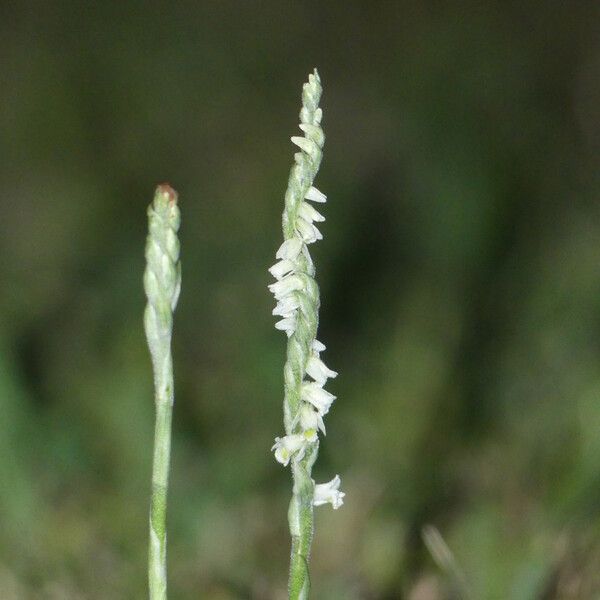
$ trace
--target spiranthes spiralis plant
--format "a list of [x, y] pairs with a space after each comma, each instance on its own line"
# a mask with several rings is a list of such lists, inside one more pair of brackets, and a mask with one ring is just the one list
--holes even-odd
[[307, 246], [323, 237], [314, 223], [326, 220], [310, 203], [324, 203], [327, 197], [312, 185], [320, 166], [325, 138], [321, 127], [322, 113], [319, 103], [322, 92], [320, 77], [315, 69], [303, 87], [300, 126], [304, 136], [294, 136], [290, 139], [301, 150], [294, 155], [295, 162], [290, 171], [282, 220], [284, 241], [276, 253], [277, 263], [268, 269], [277, 281], [268, 287], [277, 301], [273, 314], [281, 318], [274, 326], [288, 335], [287, 358], [284, 369], [284, 420], [285, 436], [275, 438], [273, 449], [276, 460], [285, 466], [291, 465], [293, 488], [288, 517], [292, 542], [288, 590], [290, 600], [307, 599], [310, 591], [309, 562], [314, 527], [313, 518], [313, 507], [330, 502], [335, 510], [343, 503], [344, 493], [339, 490], [340, 480], [338, 474], [328, 483], [316, 484], [312, 478], [312, 469], [318, 454], [319, 443], [318, 432], [325, 434], [324, 418], [336, 397], [324, 389], [327, 379], [335, 377], [337, 373], [328, 368], [319, 357], [326, 347], [316, 339], [320, 306], [319, 289], [315, 279], [315, 268]]
[[148, 209], [149, 230], [145, 248], [146, 266], [144, 277], [144, 285], [147, 301], [144, 317], [144, 326], [152, 361], [154, 377], [156, 415], [152, 475], [152, 486], [149, 525], [149, 595], [151, 600], [165, 600], [167, 596], [166, 548], [167, 541], [166, 526], [167, 493], [170, 458], [172, 410], [174, 399], [174, 386], [171, 347], [173, 315], [178, 299], [181, 285], [181, 268], [179, 260], [180, 245], [177, 235], [180, 223], [180, 214], [177, 202], [177, 193], [166, 183], [156, 189], [154, 199]]

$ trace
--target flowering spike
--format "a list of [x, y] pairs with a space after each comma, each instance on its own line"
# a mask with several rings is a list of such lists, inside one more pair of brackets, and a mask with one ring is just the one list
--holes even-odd
[[326, 347], [316, 339], [318, 321], [319, 291], [315, 278], [315, 269], [307, 246], [324, 237], [314, 224], [326, 220], [309, 202], [324, 203], [327, 198], [313, 184], [321, 162], [325, 137], [321, 127], [322, 111], [319, 105], [322, 90], [319, 76], [316, 69], [303, 86], [299, 126], [305, 136], [294, 136], [290, 139], [301, 151], [294, 154], [294, 163], [290, 171], [282, 220], [284, 241], [276, 253], [277, 263], [268, 270], [277, 281], [268, 287], [278, 302], [272, 313], [282, 318], [274, 325], [288, 336], [287, 362], [284, 369], [285, 390], [284, 409], [285, 437], [276, 438], [273, 448], [276, 460], [285, 466], [291, 465], [294, 483], [289, 513], [289, 521], [292, 543], [289, 589], [289, 600], [304, 600], [308, 598], [310, 585], [308, 564], [313, 532], [313, 507], [330, 501], [335, 509], [342, 504], [343, 493], [339, 492], [339, 477], [328, 484], [316, 486], [311, 477], [312, 468], [318, 454], [318, 430], [325, 434], [324, 418], [336, 397], [323, 389], [327, 380], [338, 375], [320, 360], [319, 355]]

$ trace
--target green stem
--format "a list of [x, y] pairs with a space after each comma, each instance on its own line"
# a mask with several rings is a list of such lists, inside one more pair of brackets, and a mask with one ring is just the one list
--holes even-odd
[[[156, 414], [152, 479], [152, 488], [150, 516], [149, 578], [150, 600], [167, 600], [167, 591], [166, 553], [167, 545], [166, 520], [168, 480], [170, 461], [172, 409], [172, 399], [161, 397], [157, 391], [156, 402]], [[172, 380], [167, 382], [164, 389], [173, 390]]]
[[[288, 588], [290, 600], [303, 600], [309, 597], [310, 587], [309, 561], [314, 531], [314, 509], [313, 505], [314, 485], [312, 478], [312, 468], [318, 454], [318, 440], [310, 445], [301, 461], [292, 461], [293, 492], [288, 517], [292, 542]], [[299, 315], [297, 329], [288, 342], [288, 370], [295, 373], [293, 385], [286, 385], [285, 401], [290, 408], [290, 413], [295, 415], [299, 409], [300, 399], [300, 391], [306, 367], [306, 362], [311, 350], [312, 343], [315, 339], [318, 326], [319, 292], [317, 284], [312, 277], [314, 273], [304, 261], [300, 261], [306, 276], [306, 297], [308, 301]], [[293, 364], [302, 365], [302, 370], [294, 369]]]
[[309, 566], [310, 554], [314, 532], [314, 509], [313, 505], [314, 485], [311, 478], [311, 471], [318, 452], [318, 441], [308, 450], [304, 460], [292, 464], [292, 471], [294, 483], [288, 516], [292, 541], [288, 590], [290, 600], [304, 600], [309, 597], [310, 589], [310, 579]]

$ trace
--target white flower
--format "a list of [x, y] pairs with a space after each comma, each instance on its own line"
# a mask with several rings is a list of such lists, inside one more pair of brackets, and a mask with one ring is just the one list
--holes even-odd
[[313, 405], [321, 416], [326, 415], [336, 397], [323, 389], [320, 385], [314, 382], [306, 382], [302, 384], [301, 398], [305, 401]]
[[320, 385], [324, 385], [328, 378], [335, 378], [338, 373], [328, 368], [322, 360], [315, 354], [308, 359], [306, 369], [307, 374], [311, 377]]
[[321, 430], [324, 435], [326, 435], [326, 431], [323, 419], [319, 413], [308, 403], [303, 403], [292, 426], [295, 426], [296, 422], [299, 422], [303, 431], [312, 431]]
[[296, 328], [296, 317], [295, 313], [291, 313], [284, 316], [284, 318], [279, 321], [275, 323], [275, 328], [285, 332], [288, 338], [295, 332]]
[[295, 226], [303, 241], [307, 244], [323, 239], [321, 232], [311, 223], [310, 223], [301, 217], [298, 217], [296, 221]]
[[313, 221], [320, 222], [325, 221], [325, 217], [319, 213], [316, 209], [306, 202], [302, 202], [300, 206], [298, 215], [311, 224]]
[[317, 355], [317, 356], [322, 352], [326, 350], [326, 346], [321, 342], [315, 339], [313, 342], [312, 347], [313, 345], [313, 350]]
[[326, 203], [327, 197], [315, 187], [311, 186], [308, 190], [305, 196], [305, 199], [308, 200], [320, 203]]
[[301, 434], [293, 434], [281, 438], [276, 436], [275, 443], [272, 447], [271, 450], [275, 452], [275, 459], [284, 466], [288, 465], [292, 455], [298, 451], [300, 460], [305, 453], [306, 442], [304, 436]]
[[313, 506], [319, 506], [328, 503], [332, 504], [333, 509], [336, 509], [343, 505], [343, 498], [346, 496], [344, 492], [338, 491], [341, 483], [340, 475], [336, 475], [331, 481], [323, 484], [316, 484], [314, 491]]
[[287, 296], [293, 292], [303, 289], [304, 285], [302, 279], [296, 275], [290, 275], [268, 286], [268, 288], [274, 295], [277, 300], [280, 300]]
[[299, 136], [291, 136], [291, 141], [310, 157], [314, 160], [318, 158], [321, 153], [321, 150], [315, 142], [311, 139], [305, 137]]
[[316, 441], [316, 432], [307, 432], [305, 433], [287, 435], [281, 438], [276, 436], [275, 443], [270, 450], [274, 451], [276, 460], [284, 466], [287, 466], [292, 456], [296, 453], [296, 459], [301, 460], [305, 454], [307, 443]]
[[269, 269], [269, 271], [273, 277], [274, 277], [278, 280], [280, 280], [291, 272], [295, 269], [295, 263], [288, 259], [283, 259], [278, 262]]
[[273, 315], [285, 317], [294, 311], [298, 308], [300, 304], [298, 296], [295, 294], [291, 294], [279, 300], [272, 312]]
[[300, 253], [302, 249], [303, 243], [299, 238], [293, 237], [283, 242], [276, 254], [276, 258], [280, 259], [284, 259], [293, 261], [297, 258]]
[[321, 128], [312, 124], [308, 123], [301, 123], [300, 122], [299, 127], [304, 133], [309, 133], [309, 132], [314, 136], [319, 134], [322, 132]]
[[322, 147], [325, 141], [323, 130], [319, 126], [308, 123], [300, 123], [299, 127], [308, 137], [314, 141], [317, 145]]

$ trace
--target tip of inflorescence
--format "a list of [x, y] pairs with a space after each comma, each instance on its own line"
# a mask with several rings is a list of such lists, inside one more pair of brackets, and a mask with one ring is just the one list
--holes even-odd
[[178, 195], [176, 191], [167, 183], [162, 183], [157, 186], [156, 193], [166, 196], [167, 200], [172, 203], [177, 203]]

